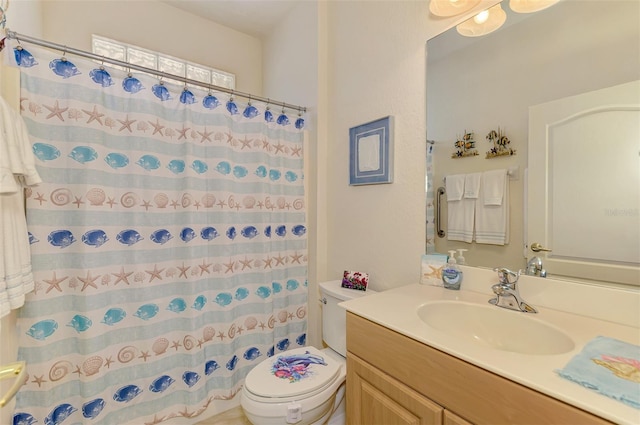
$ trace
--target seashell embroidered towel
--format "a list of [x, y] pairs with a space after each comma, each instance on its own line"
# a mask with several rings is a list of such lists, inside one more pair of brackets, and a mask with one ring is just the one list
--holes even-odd
[[556, 371], [560, 376], [601, 394], [619, 401], [629, 406], [640, 409], [640, 346], [608, 337], [598, 336], [586, 344], [582, 351], [571, 359], [563, 369]]

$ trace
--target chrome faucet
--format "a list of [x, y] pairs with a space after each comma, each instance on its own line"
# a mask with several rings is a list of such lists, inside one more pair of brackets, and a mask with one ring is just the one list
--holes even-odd
[[546, 270], [543, 268], [542, 259], [536, 256], [530, 259], [527, 264], [526, 271], [526, 275], [537, 276], [541, 277], [546, 278], [547, 274]]
[[516, 273], [505, 268], [497, 268], [493, 270], [498, 273], [499, 282], [491, 287], [496, 297], [489, 300], [488, 303], [504, 308], [529, 313], [537, 313], [537, 310], [524, 301], [520, 296], [517, 284], [517, 282], [521, 274], [521, 270]]

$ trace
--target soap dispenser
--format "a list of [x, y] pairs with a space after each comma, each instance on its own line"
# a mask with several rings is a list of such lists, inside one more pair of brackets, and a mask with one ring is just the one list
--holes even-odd
[[456, 258], [456, 263], [459, 265], [466, 265], [466, 260], [464, 256], [463, 255], [464, 252], [469, 251], [466, 249], [457, 249], [458, 253], [458, 255]]
[[462, 273], [456, 263], [455, 254], [455, 250], [451, 250], [449, 253], [448, 262], [443, 271], [442, 276], [443, 284], [446, 289], [459, 290], [461, 285], [462, 277]]

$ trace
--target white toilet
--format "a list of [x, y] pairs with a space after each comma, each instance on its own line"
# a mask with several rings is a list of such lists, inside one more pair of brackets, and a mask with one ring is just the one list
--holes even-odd
[[371, 290], [364, 291], [342, 288], [340, 280], [319, 283], [323, 307], [323, 339], [329, 348], [301, 347], [282, 352], [262, 361], [249, 372], [242, 389], [240, 402], [246, 416], [253, 425], [273, 425], [296, 424], [301, 425], [320, 424], [341, 425], [345, 423], [345, 405], [344, 401], [346, 372], [346, 311], [337, 303], [376, 292]]

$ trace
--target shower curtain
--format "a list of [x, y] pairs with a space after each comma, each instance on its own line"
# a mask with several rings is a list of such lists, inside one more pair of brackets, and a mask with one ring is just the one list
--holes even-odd
[[28, 225], [36, 290], [29, 297], [18, 318], [20, 340], [19, 359], [27, 362], [29, 378], [18, 395], [13, 424], [158, 424], [176, 417], [193, 422], [204, 419], [199, 415], [218, 400], [227, 400], [235, 396], [251, 368], [266, 357], [306, 343], [307, 283], [306, 229], [303, 184], [303, 120], [272, 112], [266, 105], [241, 104], [228, 96], [169, 84], [144, 74], [133, 74], [46, 49], [12, 44], [6, 49], [9, 59], [21, 68], [21, 107], [43, 183], [27, 194]]

